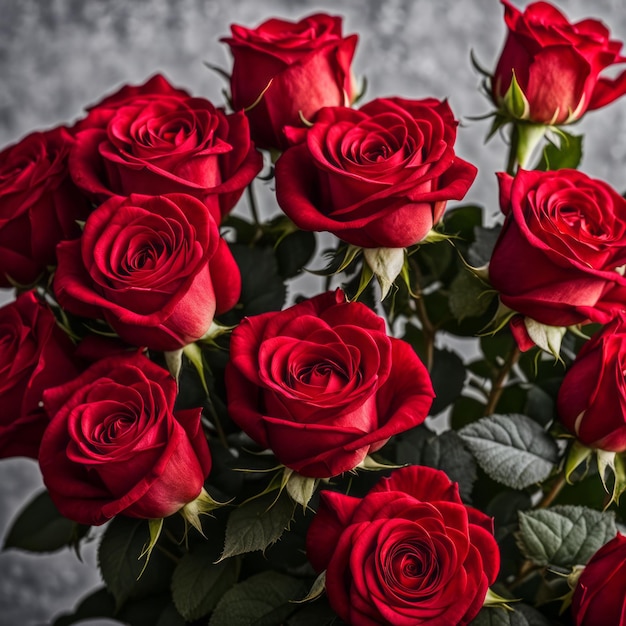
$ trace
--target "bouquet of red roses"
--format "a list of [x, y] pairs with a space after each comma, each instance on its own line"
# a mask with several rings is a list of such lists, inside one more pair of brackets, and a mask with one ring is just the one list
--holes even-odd
[[[388, 95], [368, 100], [351, 68], [358, 36], [343, 34], [341, 18], [319, 13], [294, 22], [271, 18], [254, 29], [235, 24], [225, 41], [234, 57], [225, 107], [194, 96], [159, 75], [106, 96], [73, 125], [33, 133], [0, 153], [0, 286], [14, 291], [15, 299], [0, 309], [1, 371], [0, 458], [24, 456], [38, 460], [45, 490], [17, 515], [4, 546], [46, 552], [99, 538], [98, 561], [104, 585], [54, 624], [60, 626], [99, 616], [136, 626], [198, 624], [214, 626], [352, 624], [356, 626], [395, 625], [626, 626], [626, 538], [617, 531], [626, 516], [620, 497], [626, 486], [626, 202], [611, 186], [578, 170], [583, 136], [570, 133], [568, 124], [626, 94], [626, 72], [608, 78], [606, 69], [626, 61], [605, 25], [592, 18], [573, 24], [552, 5], [537, 1], [522, 12], [503, 0], [507, 35], [494, 71], [480, 68], [492, 123], [488, 138], [500, 130], [508, 150], [498, 175], [501, 218], [491, 224], [482, 208], [462, 203], [478, 170], [455, 151], [458, 119], [446, 100]], [[275, 206], [257, 205], [254, 187], [275, 191]], [[471, 355], [458, 349], [458, 337], [471, 340]]]

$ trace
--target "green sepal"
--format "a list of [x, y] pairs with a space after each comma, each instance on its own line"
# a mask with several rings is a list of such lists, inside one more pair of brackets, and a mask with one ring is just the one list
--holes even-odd
[[162, 530], [164, 521], [162, 517], [157, 519], [152, 519], [148, 520], [149, 532], [149, 540], [144, 546], [138, 558], [139, 561], [145, 556], [145, 562], [139, 574], [138, 579], [142, 576], [149, 562], [152, 552], [158, 541]]
[[580, 467], [584, 462], [585, 468], [583, 473], [583, 477], [585, 476], [588, 470], [590, 461], [594, 451], [577, 440], [575, 440], [569, 450], [565, 462], [565, 479], [568, 484], [573, 484], [571, 477], [575, 470]]
[[511, 83], [504, 97], [503, 102], [505, 109], [515, 118], [521, 120], [528, 120], [530, 115], [530, 108], [529, 103], [518, 82], [514, 71], [513, 69]]
[[297, 604], [313, 601], [320, 597], [325, 591], [326, 575], [326, 570], [324, 570], [316, 579], [307, 594], [302, 600], [292, 601]]

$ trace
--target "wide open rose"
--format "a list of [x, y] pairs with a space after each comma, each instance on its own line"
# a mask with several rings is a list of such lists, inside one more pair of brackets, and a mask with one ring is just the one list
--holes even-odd
[[584, 444], [591, 447], [618, 452], [626, 452], [626, 382], [623, 375], [626, 370], [626, 319], [621, 316], [600, 331], [584, 344], [571, 367], [566, 374], [559, 390], [557, 408], [561, 422]]
[[501, 0], [505, 7], [505, 19], [508, 30], [508, 35], [494, 74], [492, 86], [494, 102], [501, 104], [514, 75], [528, 103], [528, 109], [525, 119], [543, 124], [562, 124], [576, 121], [588, 110], [600, 108], [626, 93], [626, 71], [616, 79], [599, 76], [605, 68], [626, 61], [619, 53], [622, 46], [621, 42], [609, 39], [609, 30], [600, 22], [591, 18], [572, 24], [553, 6], [545, 2], [537, 2], [528, 5], [523, 13], [505, 0]]
[[434, 395], [428, 372], [408, 343], [386, 336], [384, 321], [362, 303], [346, 303], [344, 293], [338, 292], [323, 294], [280, 312], [268, 313], [244, 319], [231, 336], [231, 359], [226, 371], [229, 415], [257, 443], [272, 450], [280, 462], [305, 476], [329, 477], [354, 468], [370, 453], [382, 447], [391, 436], [407, 430], [423, 422], [432, 403]]
[[221, 39], [230, 46], [234, 62], [231, 78], [231, 96], [235, 110], [246, 109], [254, 140], [260, 147], [283, 149], [288, 145], [282, 129], [286, 126], [302, 126], [302, 118], [311, 120], [319, 109], [325, 106], [343, 106], [349, 104], [355, 96], [350, 67], [358, 38], [354, 35], [343, 38], [341, 18], [324, 14], [314, 14], [294, 23], [286, 20], [270, 19], [253, 30], [237, 25], [231, 25], [232, 37]]
[[102, 524], [118, 514], [147, 519], [161, 518], [173, 514], [199, 495], [211, 467], [211, 458], [200, 420], [201, 409], [173, 411], [178, 386], [169, 373], [140, 354], [107, 358], [97, 362], [73, 381], [47, 391], [44, 396], [45, 407], [51, 419], [43, 437], [39, 458], [43, 478], [52, 499], [62, 515], [79, 523], [97, 525]]
[[447, 103], [431, 99], [417, 101], [390, 98], [374, 100], [357, 110], [341, 107], [322, 109], [302, 142], [285, 151], [276, 164], [276, 185], [277, 201], [285, 213], [303, 230], [328, 231], [346, 242], [366, 248], [403, 248], [421, 241], [441, 218], [448, 200], [463, 198], [476, 176], [476, 167], [455, 156], [456, 122]]
[[493, 520], [477, 510], [462, 504], [457, 487], [443, 472], [425, 467], [411, 466], [394, 471], [389, 478], [382, 478], [363, 499], [323, 490], [319, 507], [307, 534], [307, 555], [316, 572], [326, 570], [326, 592], [332, 608], [346, 622], [354, 626], [435, 624], [439, 626], [462, 626], [470, 623], [482, 607], [489, 585], [495, 581], [499, 568], [499, 550], [493, 535]]
[[626, 622], [626, 536], [619, 534], [595, 553], [586, 566], [577, 583], [572, 600], [571, 611], [576, 626], [624, 626]]
[[243, 112], [228, 115], [204, 99], [191, 97], [181, 90], [175, 89], [161, 76], [155, 76], [144, 85], [136, 87], [127, 86], [91, 109], [88, 116], [77, 125], [76, 144], [70, 156], [70, 170], [75, 183], [99, 203], [114, 195], [186, 193], [206, 202], [217, 222], [232, 209], [245, 188], [262, 168], [262, 157], [250, 140], [248, 122]]
[[68, 157], [74, 140], [66, 128], [60, 127], [44, 132], [32, 133], [16, 144], [5, 149], [0, 154], [0, 287], [10, 287], [15, 284], [30, 285], [45, 273], [48, 266], [56, 266], [55, 247], [61, 240], [79, 236], [81, 232], [75, 220], [85, 218], [90, 209], [89, 204], [72, 182], [68, 169]]
[[113, 197], [89, 215], [81, 239], [61, 243], [58, 248], [59, 265], [54, 279], [54, 290], [60, 304], [70, 312], [86, 317], [105, 319], [126, 342], [159, 350], [175, 350], [200, 338], [209, 328], [215, 313], [227, 312], [237, 301], [240, 293], [241, 279], [238, 268], [212, 217], [204, 204], [189, 195], [170, 194], [162, 197], [134, 196], [127, 198]]
[[500, 173], [500, 206], [506, 217], [489, 264], [489, 281], [499, 292], [502, 303], [511, 309], [548, 326], [567, 326], [590, 321], [606, 323], [626, 308], [626, 282], [622, 266], [626, 265], [626, 201], [606, 183], [593, 179], [578, 171], [565, 169], [556, 171], [518, 171], [515, 178]]
[[21, 295], [14, 301], [0, 308], [0, 400], [2, 407], [0, 414], [0, 458], [18, 456], [37, 457], [42, 434], [48, 423], [48, 418], [41, 405], [44, 389], [65, 383], [79, 373], [72, 359], [73, 344], [57, 324], [54, 316], [48, 307], [39, 300], [32, 291]]

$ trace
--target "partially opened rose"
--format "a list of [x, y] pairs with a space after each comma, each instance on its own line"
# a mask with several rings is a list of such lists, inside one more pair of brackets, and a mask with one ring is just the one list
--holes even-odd
[[52, 499], [62, 515], [79, 523], [99, 525], [119, 514], [146, 519], [162, 518], [176, 512], [199, 495], [211, 467], [211, 458], [200, 420], [201, 408], [173, 412], [178, 386], [168, 372], [140, 354], [107, 358], [97, 362], [73, 381], [47, 391], [44, 398], [45, 407], [51, 418], [43, 438], [39, 458], [43, 478]]
[[46, 274], [48, 267], [56, 265], [55, 248], [61, 240], [79, 236], [80, 230], [75, 220], [84, 219], [91, 208], [89, 203], [72, 182], [68, 168], [68, 158], [74, 139], [65, 127], [59, 127], [48, 131], [32, 133], [17, 143], [4, 149], [0, 154], [0, 287], [10, 287], [15, 284], [27, 286]]
[[561, 421], [582, 443], [590, 447], [619, 452], [626, 452], [626, 382], [623, 375], [626, 370], [626, 319], [622, 315], [603, 328], [582, 346], [574, 362], [567, 372], [559, 390], [557, 405], [558, 414]]
[[577, 583], [572, 600], [571, 611], [576, 626], [624, 626], [626, 622], [626, 536], [619, 534], [595, 553], [586, 566]]
[[303, 125], [302, 118], [309, 120], [323, 106], [347, 106], [355, 96], [350, 67], [358, 37], [354, 35], [343, 37], [341, 18], [324, 14], [314, 14], [295, 22], [279, 19], [271, 19], [252, 29], [235, 24], [231, 26], [232, 36], [221, 40], [229, 45], [234, 58], [234, 64], [231, 77], [231, 98], [235, 110], [246, 109], [254, 140], [260, 147], [283, 149], [288, 145], [282, 129], [286, 126]]
[[403, 248], [421, 241], [441, 218], [448, 200], [463, 198], [476, 176], [476, 168], [455, 155], [456, 122], [448, 104], [433, 99], [409, 100], [398, 98], [380, 98], [356, 110], [340, 107], [322, 109], [303, 138], [300, 131], [291, 133], [292, 140], [303, 140], [286, 150], [276, 163], [276, 192], [279, 206], [303, 230], [330, 232], [348, 243], [367, 248]]
[[489, 278], [504, 305], [545, 325], [566, 326], [593, 321], [605, 324], [626, 308], [626, 280], [623, 275], [626, 262], [626, 201], [607, 184], [574, 170], [563, 169], [555, 171], [519, 171], [514, 178], [506, 174], [499, 174], [500, 206], [506, 218], [489, 263]]
[[461, 503], [456, 483], [452, 483], [443, 472], [425, 467], [411, 466], [394, 471], [391, 476], [378, 482], [363, 499], [328, 491], [322, 491], [320, 504], [307, 534], [307, 555], [316, 572], [326, 571], [326, 592], [332, 608], [345, 622], [354, 626], [435, 624], [439, 626], [462, 626], [470, 623], [482, 607], [489, 585], [495, 581], [499, 568], [499, 550], [493, 534], [493, 520], [480, 512]]
[[250, 140], [248, 121], [242, 112], [227, 115], [204, 98], [195, 98], [172, 86], [161, 76], [155, 76], [143, 85], [136, 87], [126, 86], [91, 109], [87, 117], [77, 125], [76, 144], [71, 154], [70, 163], [71, 174], [76, 184], [99, 203], [114, 195], [125, 196], [135, 193], [150, 195], [185, 193], [202, 200], [212, 211], [217, 222], [232, 209], [245, 188], [262, 168], [262, 158]]
[[231, 358], [226, 373], [229, 414], [236, 423], [259, 444], [272, 450], [281, 463], [306, 476], [329, 477], [354, 468], [370, 453], [382, 447], [390, 437], [423, 422], [430, 408], [434, 395], [428, 372], [408, 343], [387, 336], [384, 321], [362, 303], [346, 302], [344, 293], [326, 293], [279, 312], [268, 313], [244, 319], [231, 336]]
[[615, 78], [600, 75], [605, 69], [626, 60], [620, 53], [622, 42], [611, 40], [608, 29], [599, 21], [590, 18], [577, 23], [570, 23], [558, 9], [546, 2], [529, 3], [523, 13], [507, 1], [501, 0], [505, 7], [505, 19], [508, 30], [507, 38], [493, 77], [492, 94], [496, 103], [501, 104], [514, 75], [528, 103], [525, 119], [544, 124], [562, 124], [576, 121], [587, 111], [605, 106], [626, 93], [626, 71]]
[[74, 345], [57, 324], [53, 313], [32, 291], [21, 295], [14, 301], [0, 308], [0, 400], [2, 407], [0, 414], [0, 458], [18, 456], [37, 457], [42, 434], [48, 423], [48, 418], [41, 404], [44, 390], [61, 384], [75, 377], [79, 373], [73, 357]]
[[59, 303], [70, 312], [86, 317], [105, 319], [126, 342], [159, 350], [175, 350], [200, 338], [209, 329], [215, 313], [225, 312], [234, 306], [240, 294], [241, 280], [238, 268], [209, 211], [199, 200], [183, 193], [154, 197], [133, 195], [128, 198], [113, 197], [90, 215], [81, 238], [60, 244], [57, 251], [59, 264], [54, 281], [54, 290]]

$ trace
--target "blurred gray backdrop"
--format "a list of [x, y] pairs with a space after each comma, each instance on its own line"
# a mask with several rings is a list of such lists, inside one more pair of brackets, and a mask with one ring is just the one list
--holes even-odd
[[[499, 137], [486, 146], [482, 144], [489, 124], [467, 119], [489, 111], [489, 104], [477, 91], [480, 79], [468, 60], [471, 48], [484, 67], [493, 68], [505, 37], [502, 5], [496, 0], [191, 0], [0, 0], [0, 148], [17, 140], [26, 133], [76, 119], [84, 108], [125, 83], [139, 83], [159, 70], [174, 84], [221, 104], [224, 81], [204, 67], [203, 60], [229, 69], [229, 54], [219, 38], [228, 34], [231, 22], [254, 26], [274, 15], [294, 19], [320, 10], [344, 16], [344, 32], [360, 34], [354, 66], [357, 77], [367, 76], [369, 86], [365, 100], [386, 95], [448, 98], [457, 117], [463, 121], [457, 142], [457, 154], [477, 165], [480, 173], [466, 200], [483, 203], [489, 215], [498, 212], [495, 172], [504, 167], [505, 149]], [[99, 583], [93, 543], [86, 550], [83, 564], [68, 550], [57, 554], [36, 556], [10, 551], [0, 553], [0, 626], [24, 626], [50, 623], [53, 616], [72, 607], [81, 596]], [[573, 131], [587, 134], [582, 170], [595, 177], [603, 178], [623, 192], [626, 188], [626, 97], [600, 112], [592, 112]], [[42, 486], [37, 464], [25, 459], [0, 460], [0, 540], [15, 514]], [[558, 5], [573, 21], [595, 16], [610, 26], [613, 37], [626, 41], [626, 14], [622, 0], [559, 0]]]

